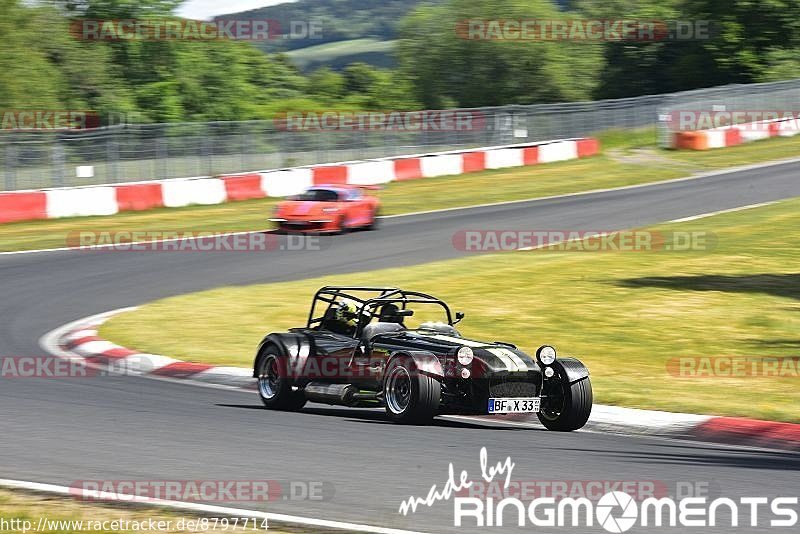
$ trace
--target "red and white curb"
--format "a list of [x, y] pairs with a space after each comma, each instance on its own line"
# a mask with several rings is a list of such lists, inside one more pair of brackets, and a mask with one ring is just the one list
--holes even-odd
[[107, 371], [111, 374], [145, 376], [152, 378], [192, 381], [206, 385], [237, 388], [255, 389], [255, 382], [251, 370], [237, 367], [224, 367], [183, 361], [161, 355], [137, 352], [98, 337], [98, 328], [112, 316], [137, 308], [125, 308], [84, 318], [56, 329], [41, 338], [40, 345], [47, 351], [55, 356], [81, 362], [90, 367]]
[[[126, 374], [158, 379], [181, 381], [205, 386], [255, 390], [256, 384], [250, 368], [228, 367], [182, 361], [165, 356], [138, 352], [112, 343], [99, 337], [98, 330], [103, 323], [115, 315], [136, 309], [123, 308], [78, 320], [53, 330], [41, 338], [40, 344], [44, 350], [58, 357], [81, 361], [87, 366], [104, 370], [111, 374]], [[626, 434], [696, 440], [734, 445], [794, 451], [800, 452], [800, 424], [754, 420], [745, 418], [725, 417], [636, 409], [594, 404], [589, 422], [583, 429], [591, 432]], [[447, 416], [454, 419], [471, 420], [517, 426], [540, 427], [535, 418], [511, 416], [500, 418], [490, 418], [466, 416]]]

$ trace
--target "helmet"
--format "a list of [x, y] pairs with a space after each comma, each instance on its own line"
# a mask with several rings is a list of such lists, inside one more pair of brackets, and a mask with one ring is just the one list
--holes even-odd
[[356, 321], [358, 314], [357, 310], [354, 304], [347, 300], [342, 300], [337, 303], [335, 310], [335, 317], [336, 321], [349, 326], [356, 326]]

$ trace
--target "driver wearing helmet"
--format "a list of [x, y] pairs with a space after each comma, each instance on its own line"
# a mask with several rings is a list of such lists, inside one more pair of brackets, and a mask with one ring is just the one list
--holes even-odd
[[340, 300], [333, 308], [333, 320], [329, 326], [329, 329], [334, 328], [336, 332], [345, 335], [350, 336], [354, 334], [357, 327], [357, 322], [358, 312], [355, 306], [352, 302], [345, 300]]

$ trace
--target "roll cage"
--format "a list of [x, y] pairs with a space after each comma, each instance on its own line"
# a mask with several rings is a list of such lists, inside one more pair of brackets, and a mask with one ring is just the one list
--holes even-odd
[[[314, 296], [308, 318], [307, 328], [312, 329], [319, 328], [323, 322], [328, 309], [341, 299], [346, 299], [358, 303], [359, 307], [357, 315], [358, 319], [355, 331], [352, 337], [357, 338], [361, 336], [364, 327], [372, 320], [376, 309], [390, 303], [398, 306], [400, 310], [407, 310], [409, 304], [437, 304], [443, 308], [449, 325], [454, 325], [461, 319], [460, 314], [456, 314], [456, 321], [453, 320], [453, 314], [445, 302], [428, 294], [391, 287], [343, 286], [325, 286], [317, 291]], [[315, 318], [315, 312], [318, 302], [327, 303], [324, 314]]]

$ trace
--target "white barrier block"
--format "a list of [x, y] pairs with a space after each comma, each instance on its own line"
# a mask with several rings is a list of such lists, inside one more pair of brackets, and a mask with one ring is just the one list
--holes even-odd
[[94, 166], [89, 165], [87, 166], [76, 166], [76, 178], [90, 178], [94, 177]]
[[366, 185], [383, 184], [393, 181], [395, 177], [394, 164], [392, 160], [379, 160], [377, 161], [369, 161], [351, 164], [348, 164], [348, 172], [347, 183], [355, 185]]
[[556, 142], [539, 145], [539, 163], [546, 163], [569, 160], [578, 158], [577, 147], [577, 143], [574, 141], [560, 141]]
[[76, 216], [111, 215], [118, 213], [115, 188], [106, 186], [46, 190], [47, 206], [47, 218], [71, 217]]
[[800, 133], [800, 119], [789, 119], [781, 122], [779, 128], [778, 135], [782, 137], [792, 137]]
[[723, 129], [714, 129], [710, 130], [706, 130], [705, 132], [707, 143], [709, 149], [719, 148], [723, 148], [727, 146], [726, 141], [726, 131]]
[[296, 169], [289, 169], [261, 172], [261, 187], [267, 197], [284, 197], [298, 194], [302, 192], [313, 184], [313, 171], [309, 168], [300, 168]]
[[444, 154], [433, 156], [420, 157], [422, 175], [426, 178], [449, 175], [457, 175], [463, 173], [463, 159], [461, 154]]
[[203, 205], [210, 205], [223, 203], [227, 200], [227, 196], [223, 180], [214, 178], [199, 179], [171, 180], [162, 182], [162, 191], [165, 207], [179, 207], [198, 204]]
[[523, 150], [518, 148], [508, 148], [506, 149], [498, 149], [485, 151], [486, 158], [485, 161], [485, 167], [488, 169], [494, 169], [510, 167], [523, 166], [524, 164]]
[[740, 130], [741, 136], [743, 142], [749, 142], [766, 139], [770, 137], [769, 131], [755, 131], [749, 128], [745, 128]]
[[768, 123], [771, 121], [759, 121], [742, 125], [740, 131], [742, 142], [749, 142], [766, 139], [770, 137], [769, 128]]

